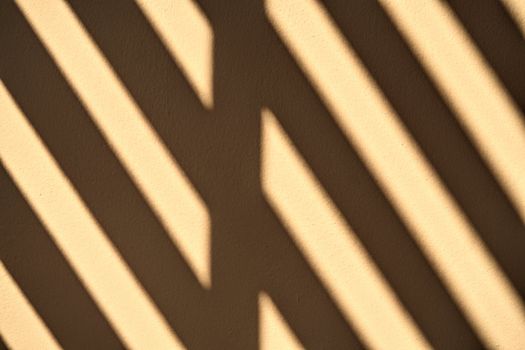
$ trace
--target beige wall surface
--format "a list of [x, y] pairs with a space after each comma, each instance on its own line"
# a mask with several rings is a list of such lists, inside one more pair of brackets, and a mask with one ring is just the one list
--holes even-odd
[[34, 349], [525, 349], [525, 5], [519, 1], [405, 0], [113, 0], [0, 0], [0, 349]]

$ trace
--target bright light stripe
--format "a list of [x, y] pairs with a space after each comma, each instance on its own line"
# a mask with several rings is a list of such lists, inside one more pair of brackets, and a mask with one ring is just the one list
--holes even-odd
[[270, 20], [332, 113], [335, 119], [361, 156], [391, 202], [410, 229], [413, 236], [432, 263], [449, 290], [477, 331], [490, 346], [505, 349], [525, 348], [525, 321], [524, 310], [519, 297], [439, 179], [374, 82], [322, 7], [314, 0], [266, 0], [267, 12]]
[[3, 84], [0, 84], [0, 158], [4, 166], [57, 245], [123, 342], [131, 349], [177, 349], [183, 347], [149, 297], [89, 211], [54, 159], [18, 107]]
[[304, 349], [304, 348], [297, 339], [276, 307], [269, 296], [265, 293], [261, 292], [259, 295], [259, 336], [260, 350], [267, 350], [284, 349], [289, 350]]
[[135, 0], [158, 34], [176, 62], [177, 62], [199, 97], [204, 106], [209, 109], [213, 107], [213, 32], [210, 23], [199, 7], [191, 0]]
[[368, 254], [304, 161], [297, 152], [271, 112], [263, 109], [262, 116], [262, 186], [267, 199], [324, 284], [328, 288], [336, 302], [347, 319], [354, 327], [366, 344], [375, 349], [426, 349], [430, 348], [409, 315], [404, 309]]
[[181, 252], [185, 257], [202, 284], [207, 287], [211, 285], [210, 266], [210, 252], [209, 215], [205, 205], [184, 173], [138, 107], [73, 12], [63, 0], [40, 1], [36, 0], [16, 0], [19, 6], [37, 34], [46, 47], [89, 112], [91, 117], [150, 205]]
[[0, 334], [10, 348], [18, 350], [46, 349], [61, 349], [61, 347], [20, 289], [1, 261], [0, 262]]
[[464, 128], [490, 166], [504, 189], [514, 204], [525, 224], [525, 128], [519, 111], [492, 70], [487, 64], [453, 13], [443, 1], [435, 0], [414, 1], [408, 0], [380, 0], [382, 4], [419, 57], [420, 61], [442, 92]]
[[510, 13], [513, 17], [515, 22], [520, 29], [523, 36], [525, 37], [525, 2], [522, 0], [501, 0], [502, 2], [507, 8]]

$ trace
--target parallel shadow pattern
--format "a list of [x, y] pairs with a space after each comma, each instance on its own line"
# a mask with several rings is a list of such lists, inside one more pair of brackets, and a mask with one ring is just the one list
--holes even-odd
[[215, 1], [211, 0], [48, 0], [0, 0], [0, 213], [0, 347], [66, 349], [298, 349], [519, 349], [525, 347], [525, 126], [523, 5], [515, 1], [482, 0], [476, 9], [462, 1], [268, 0]]

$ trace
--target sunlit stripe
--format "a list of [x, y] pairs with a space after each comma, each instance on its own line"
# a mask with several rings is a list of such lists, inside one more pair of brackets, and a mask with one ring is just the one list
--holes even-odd
[[517, 24], [520, 29], [523, 36], [525, 37], [525, 1], [521, 0], [501, 0], [502, 2], [507, 8], [510, 13], [514, 19], [515, 23]]
[[303, 346], [299, 342], [274, 304], [269, 296], [265, 293], [261, 292], [259, 295], [259, 336], [260, 350], [268, 350], [283, 349], [290, 350], [303, 349]]
[[358, 333], [369, 346], [376, 349], [425, 349], [430, 348], [408, 314], [401, 305], [376, 266], [315, 177], [295, 149], [271, 112], [263, 109], [262, 116], [262, 184], [264, 192], [270, 204], [287, 228], [289, 232], [321, 279], [328, 288], [346, 318], [356, 329]]
[[505, 349], [525, 348], [525, 321], [524, 310], [519, 297], [439, 179], [374, 82], [322, 7], [314, 0], [266, 0], [267, 12], [270, 20], [321, 96], [344, 132], [359, 153], [393, 205], [410, 229], [413, 236], [433, 265], [468, 318], [482, 337], [490, 346]]
[[174, 349], [183, 347], [135, 277], [89, 211], [71, 184], [18, 107], [3, 84], [0, 84], [0, 159], [8, 172], [76, 273], [124, 343], [131, 349]]
[[408, 0], [381, 0], [380, 2], [391, 16], [420, 59], [421, 64], [425, 67], [444, 95], [459, 120], [490, 166], [513, 203], [525, 224], [525, 127], [519, 111], [500, 83], [452, 12], [443, 1], [435, 0], [414, 1]]
[[0, 334], [10, 348], [18, 350], [24, 350], [41, 349], [42, 350], [62, 349], [45, 324], [26, 298], [18, 286], [1, 261], [0, 262]]
[[73, 12], [63, 0], [40, 1], [36, 0], [16, 0], [22, 11], [89, 112], [94, 121], [151, 206], [203, 285], [210, 286], [210, 256], [209, 217], [206, 206], [184, 173], [138, 107]]
[[213, 108], [213, 32], [209, 21], [199, 7], [191, 0], [135, 0], [162, 40], [196, 92], [204, 106], [208, 108]]

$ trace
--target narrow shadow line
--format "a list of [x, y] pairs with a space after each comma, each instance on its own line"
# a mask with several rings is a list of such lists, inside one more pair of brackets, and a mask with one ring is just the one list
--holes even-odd
[[519, 29], [501, 1], [491, 0], [484, 0], [473, 2], [467, 1], [447, 0], [447, 2], [454, 11], [484, 56], [503, 83], [515, 102], [521, 110], [524, 116], [525, 110], [525, 68], [525, 48], [524, 39]]
[[0, 177], [2, 192], [2, 208], [1, 229], [3, 233], [0, 237], [0, 257], [32, 305], [41, 317], [64, 349], [119, 349], [124, 347], [79, 280], [49, 236], [2, 166]]
[[[327, 0], [326, 4], [337, 23], [406, 126], [438, 173], [440, 177], [480, 236], [519, 292], [521, 297], [525, 297], [525, 276], [523, 272], [525, 257], [521, 252], [525, 249], [525, 230], [518, 215], [509, 200], [473, 145], [468, 138], [434, 86], [431, 79], [426, 75], [392, 23], [376, 3], [363, 1], [362, 4]], [[360, 13], [368, 13], [362, 17]]]

